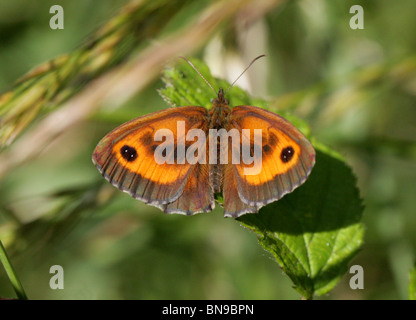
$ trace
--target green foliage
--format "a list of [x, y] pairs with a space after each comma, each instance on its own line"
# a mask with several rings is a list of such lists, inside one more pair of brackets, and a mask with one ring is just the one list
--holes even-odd
[[[162, 78], [165, 84], [164, 88], [158, 90], [164, 100], [172, 106], [203, 106], [207, 108], [211, 107], [213, 98], [216, 98], [216, 94], [186, 61], [178, 59], [174, 65], [165, 69], [163, 73]], [[263, 100], [259, 99], [256, 100], [252, 98], [243, 90], [237, 86], [230, 87], [230, 85], [227, 81], [213, 77], [207, 65], [199, 60], [191, 58], [191, 62], [201, 74], [213, 87], [217, 92], [221, 88], [225, 90], [229, 89], [227, 97], [231, 106], [240, 105], [249, 105], [253, 104], [260, 107], [264, 107], [267, 103]]]
[[416, 265], [410, 273], [410, 278], [408, 290], [409, 294], [409, 299], [412, 300], [416, 300]]
[[[0, 99], [0, 237], [29, 297], [36, 299], [298, 299], [294, 284], [305, 298], [328, 291], [338, 279], [349, 258], [358, 248], [362, 234], [360, 218], [349, 214], [336, 203], [324, 202], [318, 211], [316, 196], [329, 187], [321, 182], [325, 177], [348, 181], [348, 186], [334, 185], [335, 190], [354, 191], [355, 179], [340, 157], [315, 141], [321, 141], [340, 152], [356, 176], [366, 207], [361, 222], [365, 225], [365, 243], [353, 260], [364, 270], [364, 290], [350, 290], [347, 274], [324, 299], [405, 299], [415, 297], [416, 201], [416, 111], [415, 104], [416, 62], [416, 43], [412, 32], [416, 27], [415, 0], [402, 0], [399, 5], [389, 0], [363, 2], [365, 30], [349, 29], [350, 7], [357, 2], [322, 0], [317, 7], [306, 5], [305, 1], [233, 0], [217, 1], [119, 0], [91, 1], [79, 0], [61, 1], [65, 11], [65, 30], [51, 30], [48, 25], [50, 1], [3, 1], [0, 12], [0, 92], [6, 92]], [[155, 92], [160, 85], [158, 74], [165, 62], [180, 55], [201, 57], [216, 66], [223, 76], [237, 72], [255, 56], [264, 53], [268, 56], [255, 64], [248, 73], [253, 92], [272, 101], [254, 100], [236, 86], [227, 94], [233, 105], [250, 103], [281, 114], [312, 139], [318, 153], [318, 161], [309, 180], [294, 192], [265, 208], [257, 215], [247, 215], [238, 220], [224, 219], [218, 206], [212, 213], [192, 216], [167, 215], [118, 191], [101, 178], [90, 159], [97, 142], [108, 132], [125, 121], [167, 107]], [[88, 103], [83, 119], [73, 120], [77, 110], [65, 114], [73, 121], [60, 132], [44, 126], [44, 121], [60, 113], [63, 105], [95, 91], [91, 86], [119, 69], [131, 70], [135, 60], [148, 67], [134, 77], [122, 77], [111, 84], [118, 88], [131, 88], [118, 82], [127, 78], [137, 91], [116, 90], [126, 95], [101, 100], [100, 106]], [[209, 107], [215, 94], [185, 62], [180, 59], [168, 72], [182, 71], [188, 77], [181, 86], [179, 75], [164, 96], [176, 95], [177, 105], [198, 104]], [[71, 272], [65, 273], [65, 290], [50, 290], [48, 269], [58, 263]], [[0, 267], [0, 297], [15, 297], [9, 277]], [[227, 88], [229, 84], [212, 78], [204, 64], [197, 66], [214, 86]], [[357, 198], [348, 194], [336, 195], [336, 199], [353, 199], [351, 206], [357, 208]], [[42, 133], [38, 146], [30, 148], [37, 133]], [[352, 240], [344, 249], [339, 247], [346, 235]], [[328, 238], [334, 253], [319, 243]], [[276, 271], [276, 259], [285, 272]], [[245, 232], [244, 223], [255, 232]], [[295, 247], [300, 250], [282, 254]]]
[[63, 102], [77, 93], [91, 81], [129, 57], [141, 42], [149, 37], [155, 36], [163, 27], [187, 2], [175, 0], [167, 2], [159, 0], [139, 2], [132, 1], [128, 4], [114, 17], [88, 37], [81, 47], [69, 54], [62, 55], [35, 68], [17, 81], [12, 90], [0, 97], [0, 149], [12, 143], [17, 136], [33, 121], [38, 117], [54, 110]]
[[[306, 183], [284, 198], [261, 209], [258, 214], [246, 214], [237, 219], [241, 224], [259, 235], [259, 241], [263, 248], [272, 253], [284, 271], [292, 280], [296, 288], [306, 299], [311, 299], [314, 294], [323, 295], [332, 289], [342, 275], [346, 272], [348, 263], [355, 255], [363, 243], [364, 230], [360, 222], [363, 209], [356, 184], [356, 180], [350, 169], [339, 155], [316, 142], [317, 154], [315, 167]], [[195, 71], [184, 62], [177, 64], [177, 68], [170, 68], [165, 71], [163, 78], [167, 88], [159, 90], [166, 101], [175, 106], [188, 105], [196, 105], [209, 106], [208, 99], [212, 95], [212, 91]], [[226, 94], [231, 106], [243, 104], [267, 106], [265, 101], [255, 101], [243, 90], [235, 86]], [[224, 81], [213, 78], [205, 64], [197, 60], [191, 61], [201, 73], [215, 88], [228, 88], [229, 84]], [[291, 121], [297, 124], [303, 122], [292, 117]], [[216, 198], [221, 202], [221, 196]]]

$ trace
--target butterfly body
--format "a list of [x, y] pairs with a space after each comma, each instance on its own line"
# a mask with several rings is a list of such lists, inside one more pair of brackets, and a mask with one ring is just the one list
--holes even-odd
[[[223, 89], [220, 87], [217, 99], [214, 100], [212, 106], [209, 111], [209, 129], [216, 130], [224, 129], [228, 129], [228, 124], [231, 112], [228, 100], [224, 96]], [[217, 157], [215, 161], [209, 161], [212, 162], [210, 169], [210, 183], [213, 193], [218, 193], [222, 192], [223, 174], [223, 165], [221, 165], [219, 159], [220, 151], [220, 144], [218, 143], [219, 137], [217, 139]]]
[[[222, 192], [224, 201], [224, 215], [235, 217], [251, 212], [257, 212], [262, 206], [279, 199], [303, 183], [309, 175], [315, 162], [315, 152], [309, 141], [291, 124], [283, 118], [271, 112], [252, 106], [238, 106], [231, 108], [221, 88], [210, 110], [198, 106], [176, 107], [156, 112], [130, 121], [113, 130], [100, 141], [93, 154], [93, 162], [105, 178], [119, 189], [148, 204], [158, 207], [167, 213], [179, 213], [189, 215], [200, 212], [209, 212], [215, 208], [214, 194]], [[166, 161], [159, 162], [157, 155]], [[169, 135], [169, 131], [172, 135], [171, 141]]]

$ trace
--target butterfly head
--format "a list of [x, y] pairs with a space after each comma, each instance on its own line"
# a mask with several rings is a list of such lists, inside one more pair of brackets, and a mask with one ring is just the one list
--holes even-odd
[[229, 105], [229, 101], [225, 98], [225, 94], [222, 88], [220, 88], [218, 92], [217, 97], [214, 101], [214, 105]]

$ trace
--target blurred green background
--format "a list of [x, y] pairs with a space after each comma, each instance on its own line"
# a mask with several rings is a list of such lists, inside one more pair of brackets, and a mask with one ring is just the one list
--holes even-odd
[[[308, 121], [314, 137], [343, 154], [355, 173], [365, 206], [363, 219], [366, 229], [365, 245], [350, 265], [358, 264], [364, 267], [364, 290], [352, 290], [349, 286], [350, 274], [346, 274], [331, 293], [320, 299], [408, 299], [409, 273], [415, 262], [416, 228], [416, 39], [414, 35], [416, 4], [414, 0], [391, 1], [387, 0], [359, 1], [301, 0], [297, 1], [278, 1], [263, 15], [252, 17], [246, 12], [224, 22], [210, 39], [192, 55], [206, 60], [215, 75], [233, 80], [255, 56], [265, 53], [268, 57], [257, 62], [237, 84], [258, 97], [269, 99], [271, 110], [287, 109]], [[60, 136], [38, 157], [8, 172], [0, 179], [0, 238], [5, 245], [28, 296], [32, 299], [298, 299], [299, 295], [272, 257], [257, 244], [256, 235], [232, 219], [223, 219], [221, 207], [210, 213], [193, 216], [167, 215], [118, 191], [102, 179], [91, 161], [91, 154], [100, 139], [119, 124], [141, 115], [168, 107], [155, 90], [164, 84], [158, 78], [118, 109], [104, 106], [88, 120], [75, 126]], [[115, 14], [125, 2], [112, 0], [78, 0], [66, 1], [0, 0], [0, 93], [8, 91], [16, 80], [35, 66], [75, 49], [96, 29]], [[162, 32], [167, 34], [203, 12], [213, 2], [208, 1], [186, 3]], [[61, 264], [65, 273], [65, 290], [52, 290], [49, 286], [49, 267]], [[49, 8], [56, 4], [62, 5], [65, 11], [65, 30], [51, 30]], [[349, 7], [360, 3], [364, 9], [364, 30], [351, 30]], [[10, 283], [0, 267], [0, 297], [15, 297]], [[145, 40], [144, 45], [158, 42], [158, 38]]]

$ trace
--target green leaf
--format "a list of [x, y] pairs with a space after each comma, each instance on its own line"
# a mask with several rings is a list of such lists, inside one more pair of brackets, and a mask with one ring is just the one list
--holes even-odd
[[[237, 219], [243, 226], [259, 234], [259, 242], [264, 249], [271, 252], [284, 271], [292, 280], [296, 290], [309, 300], [315, 295], [322, 295], [330, 291], [346, 271], [348, 264], [362, 245], [364, 230], [360, 222], [363, 208], [353, 173], [339, 154], [312, 139], [316, 152], [316, 164], [307, 182], [280, 200], [262, 208], [258, 214], [246, 214]], [[215, 95], [202, 78], [184, 61], [173, 68], [166, 69], [163, 78], [167, 87], [158, 91], [173, 106], [196, 105], [210, 107], [210, 101]], [[267, 108], [267, 102], [263, 100], [254, 100], [243, 90], [235, 86], [226, 94], [231, 106], [245, 104]], [[214, 88], [229, 88], [227, 82], [213, 78], [205, 64], [197, 60], [191, 61]], [[289, 114], [280, 113], [307, 135], [308, 130], [305, 122]], [[222, 203], [222, 197], [216, 194], [216, 200]]]
[[[166, 86], [159, 90], [160, 95], [172, 106], [203, 106], [207, 108], [211, 107], [211, 102], [217, 95], [205, 82], [189, 64], [183, 60], [179, 60], [176, 64], [165, 69], [162, 78]], [[229, 91], [226, 96], [230, 103], [230, 106], [243, 105], [254, 105], [259, 107], [263, 107], [267, 105], [266, 101], [259, 99], [253, 99], [243, 90], [237, 86], [233, 86]], [[213, 87], [217, 91], [221, 88], [227, 90], [230, 85], [227, 81], [215, 78], [211, 74], [207, 65], [201, 61], [196, 59], [189, 59], [204, 77]]]
[[408, 289], [409, 295], [409, 300], [416, 300], [416, 265], [410, 273], [410, 280]]
[[260, 235], [259, 241], [263, 248], [271, 252], [286, 273], [292, 280], [295, 285], [295, 289], [308, 299], [312, 298], [314, 294], [323, 295], [332, 289], [340, 278], [347, 270], [348, 263], [354, 256], [362, 245], [364, 231], [360, 222], [363, 209], [356, 185], [355, 178], [350, 169], [344, 162], [319, 148], [317, 149], [316, 164], [308, 180], [300, 187], [280, 200], [262, 208], [258, 214], [247, 214], [237, 219], [245, 226]]

